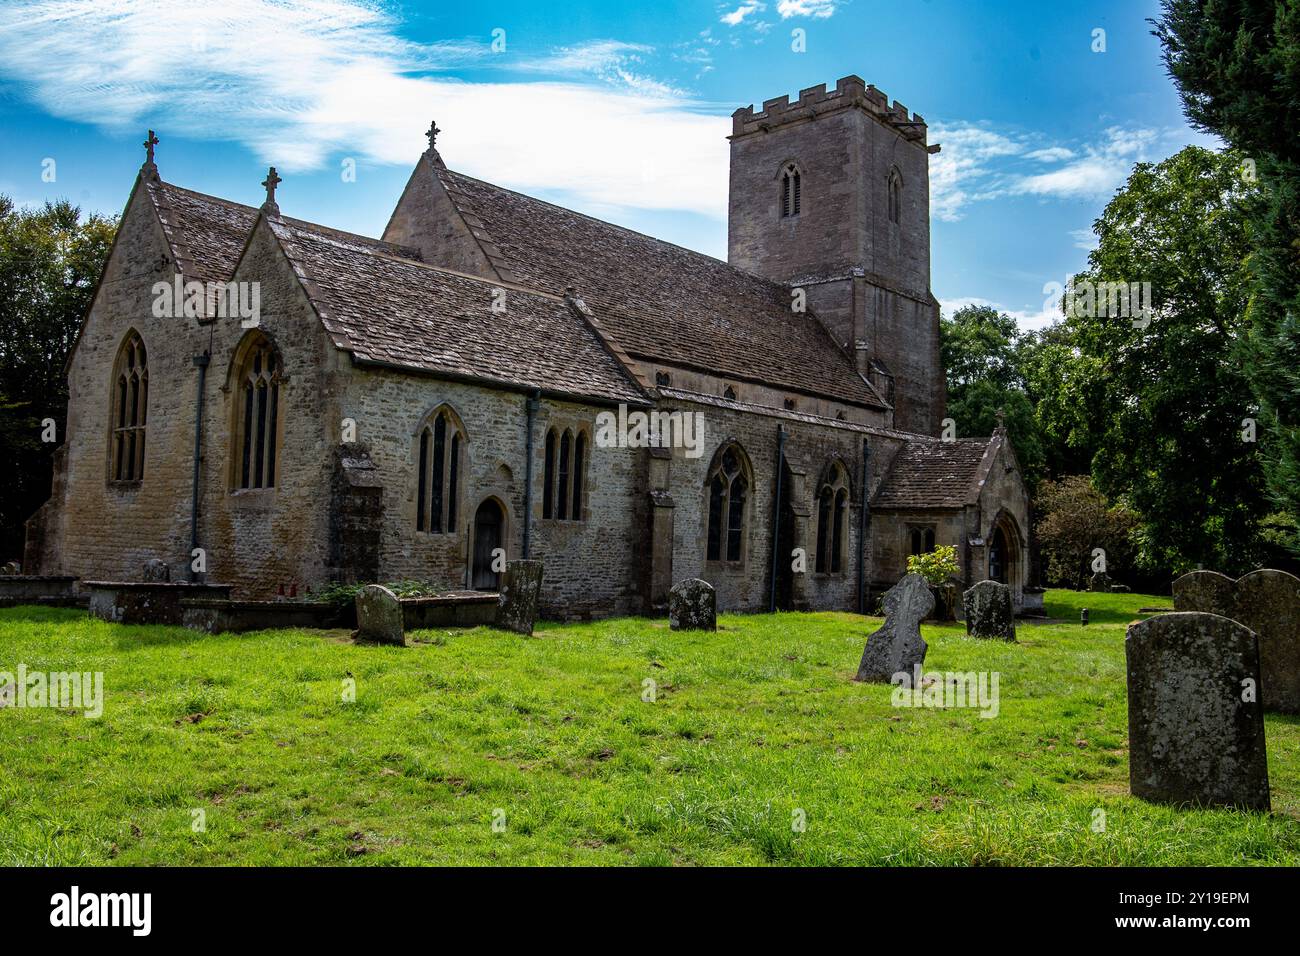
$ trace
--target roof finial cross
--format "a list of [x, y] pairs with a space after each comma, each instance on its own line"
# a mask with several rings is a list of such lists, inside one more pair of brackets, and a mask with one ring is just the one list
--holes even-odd
[[153, 165], [155, 161], [155, 146], [160, 142], [152, 129], [149, 129], [147, 138], [143, 143], [147, 152], [146, 165]]
[[436, 148], [435, 144], [437, 135], [442, 131], [436, 126], [436, 121], [432, 121], [429, 129], [425, 135], [426, 135], [429, 141], [429, 147], [431, 150]]
[[272, 206], [276, 206], [275, 191], [277, 186], [282, 180], [278, 175], [275, 167], [271, 166], [267, 177], [261, 184], [267, 189], [267, 196], [265, 205]]

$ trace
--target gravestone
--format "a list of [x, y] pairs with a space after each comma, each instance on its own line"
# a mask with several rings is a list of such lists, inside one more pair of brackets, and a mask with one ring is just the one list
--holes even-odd
[[1175, 611], [1212, 613], [1227, 617], [1233, 617], [1235, 584], [1234, 579], [1215, 571], [1198, 570], [1183, 575], [1174, 581], [1172, 587]]
[[155, 559], [148, 560], [143, 567], [143, 580], [146, 582], [169, 582], [170, 578], [170, 570], [168, 565], [159, 559]]
[[1236, 581], [1234, 619], [1255, 632], [1258, 637], [1261, 678], [1261, 699], [1266, 710], [1291, 714], [1300, 714], [1300, 579], [1283, 571], [1262, 568], [1247, 574]]
[[356, 594], [355, 603], [358, 629], [353, 636], [358, 641], [400, 645], [405, 646], [402, 609], [399, 599], [391, 590], [381, 585], [368, 585]]
[[537, 614], [543, 573], [543, 563], [539, 560], [515, 560], [507, 562], [498, 595], [496, 622], [498, 628], [528, 636], [532, 635]]
[[1262, 707], [1258, 700], [1259, 674], [1258, 642], [1255, 634], [1239, 622], [1204, 612], [1176, 612], [1129, 625], [1125, 641], [1129, 722], [1130, 788], [1134, 795], [1152, 802], [1232, 807], [1268, 811], [1270, 804]]
[[21, 575], [21, 566], [16, 561], [12, 561], [5, 564], [1, 570], [0, 568], [0, 575], [9, 576]]
[[716, 630], [716, 593], [714, 587], [706, 581], [697, 578], [683, 580], [672, 587], [669, 592], [669, 622], [671, 630]]
[[868, 636], [855, 681], [890, 683], [895, 675], [902, 673], [908, 675], [904, 686], [910, 687], [915, 670], [923, 665], [928, 648], [920, 633], [920, 624], [934, 609], [934, 597], [924, 578], [920, 574], [912, 573], [905, 576], [884, 595], [883, 603], [885, 621], [882, 627]]
[[991, 638], [1016, 641], [1013, 596], [1009, 586], [990, 580], [986, 580], [978, 583], [963, 593], [963, 605], [967, 635], [978, 638]]
[[1106, 572], [1102, 571], [1093, 574], [1090, 579], [1089, 590], [1093, 592], [1110, 592], [1112, 585], [1111, 579]]
[[1260, 696], [1266, 711], [1300, 714], [1300, 579], [1280, 570], [1260, 569], [1235, 580], [1217, 572], [1196, 570], [1173, 581], [1175, 611], [1202, 611], [1228, 617], [1250, 628], [1258, 637], [1261, 675]]

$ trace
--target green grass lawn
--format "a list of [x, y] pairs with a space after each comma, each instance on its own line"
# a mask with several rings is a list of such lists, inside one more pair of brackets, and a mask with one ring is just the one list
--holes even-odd
[[[976, 710], [891, 707], [891, 687], [851, 682], [866, 636], [880, 621], [842, 613], [723, 616], [718, 633], [671, 633], [664, 621], [639, 619], [542, 626], [532, 640], [488, 629], [416, 632], [408, 649], [352, 645], [344, 632], [278, 631], [212, 637], [177, 628], [110, 626], [76, 611], [29, 608], [0, 610], [0, 670], [104, 671], [105, 708], [99, 720], [63, 710], [0, 709], [0, 865], [95, 864], [1183, 864], [1300, 863], [1300, 720], [1269, 715], [1267, 727], [1273, 814], [1157, 807], [1129, 797], [1123, 635], [1140, 606], [1169, 604], [1161, 597], [1048, 592], [1047, 612], [1069, 623], [1019, 625], [1020, 645], [967, 639], [961, 625], [926, 627], [927, 671], [998, 671], [1001, 712], [988, 720]], [[342, 700], [347, 675], [356, 679], [356, 702]], [[643, 702], [644, 680], [657, 683], [657, 700]], [[1089, 627], [1077, 625], [1080, 604], [1093, 611]], [[196, 810], [204, 810], [206, 832], [191, 828]], [[1105, 813], [1105, 832], [1093, 832], [1098, 808]]]

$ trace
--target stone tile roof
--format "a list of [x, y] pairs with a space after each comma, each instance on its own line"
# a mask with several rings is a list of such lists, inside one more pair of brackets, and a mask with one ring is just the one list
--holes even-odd
[[893, 509], [959, 508], [978, 498], [978, 483], [986, 462], [995, 450], [996, 436], [986, 439], [967, 439], [948, 442], [930, 439], [908, 441], [897, 452], [873, 499], [872, 508]]
[[574, 285], [619, 345], [634, 357], [700, 369], [716, 374], [875, 408], [887, 407], [813, 314], [791, 312], [789, 287], [742, 272], [719, 260], [448, 170], [439, 160], [432, 164], [453, 201], [495, 265], [527, 286], [557, 292]]
[[[295, 219], [268, 219], [335, 345], [352, 353], [358, 360], [453, 377], [481, 380], [518, 390], [540, 389], [552, 395], [645, 405], [648, 399], [573, 305], [561, 297], [436, 269], [419, 261], [415, 251]], [[229, 280], [257, 220], [259, 210], [155, 181], [149, 187], [178, 259], [191, 265], [182, 272], [201, 281]], [[493, 312], [495, 288], [505, 289], [505, 311]]]

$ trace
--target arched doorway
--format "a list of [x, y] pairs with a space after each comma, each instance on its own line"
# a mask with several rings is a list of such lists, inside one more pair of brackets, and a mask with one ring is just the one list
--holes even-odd
[[995, 527], [990, 545], [988, 559], [988, 579], [1004, 584], [1009, 584], [1009, 571], [1012, 554], [1011, 546], [1003, 527], [1000, 525]]
[[476, 590], [498, 590], [500, 585], [500, 573], [493, 569], [494, 552], [503, 547], [505, 518], [501, 504], [495, 498], [488, 498], [480, 504], [474, 516], [471, 574], [471, 587]]

